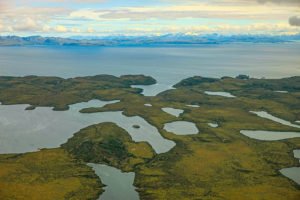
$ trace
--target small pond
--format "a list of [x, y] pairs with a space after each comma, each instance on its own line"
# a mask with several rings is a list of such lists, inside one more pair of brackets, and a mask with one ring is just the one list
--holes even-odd
[[274, 141], [287, 139], [300, 137], [300, 132], [279, 132], [271, 131], [253, 130], [241, 130], [240, 133], [244, 135], [253, 139], [255, 139], [265, 141]]
[[217, 128], [219, 125], [216, 123], [208, 123], [209, 126], [213, 128]]
[[169, 132], [171, 132], [178, 135], [189, 135], [198, 134], [199, 132], [199, 131], [195, 124], [191, 122], [183, 121], [174, 121], [176, 122], [167, 123], [164, 125], [164, 129]]
[[276, 91], [274, 92], [281, 93], [288, 93], [288, 91]]
[[300, 162], [300, 150], [294, 150], [293, 153], [294, 153], [294, 157], [298, 159], [299, 159]]
[[176, 117], [179, 117], [180, 115], [181, 114], [185, 111], [181, 109], [176, 109], [168, 107], [165, 108], [162, 108], [163, 111], [167, 113]]
[[263, 118], [268, 119], [281, 124], [286, 125], [291, 127], [300, 128], [300, 125], [293, 124], [290, 122], [280, 118], [274, 116], [264, 111], [249, 111], [254, 114], [255, 114], [260, 117]]
[[[281, 173], [285, 176], [294, 181], [298, 184], [300, 185], [300, 167], [292, 167], [290, 168], [285, 168], [281, 170], [280, 169], [280, 173]], [[298, 159], [300, 159], [300, 150], [294, 150], [293, 153], [294, 153], [294, 157]], [[300, 160], [299, 161], [300, 163]]]
[[197, 105], [186, 105], [186, 106], [194, 108], [199, 108], [201, 106]]
[[230, 98], [234, 98], [237, 97], [227, 92], [218, 92], [208, 91], [203, 92], [208, 95], [219, 96], [221, 96]]

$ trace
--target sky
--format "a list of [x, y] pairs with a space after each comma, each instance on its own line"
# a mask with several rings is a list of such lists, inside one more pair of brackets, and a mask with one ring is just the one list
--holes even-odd
[[300, 0], [0, 0], [0, 35], [12, 35], [27, 36], [31, 35], [54, 36], [64, 37], [67, 36], [80, 36], [131, 35], [151, 35], [174, 34], [180, 33], [193, 35], [214, 33], [227, 35], [246, 34], [287, 35], [300, 34]]

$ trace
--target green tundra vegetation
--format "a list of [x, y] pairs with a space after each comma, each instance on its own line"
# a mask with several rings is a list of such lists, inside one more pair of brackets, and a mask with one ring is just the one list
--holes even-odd
[[116, 124], [107, 122], [91, 126], [81, 130], [77, 133], [61, 147], [65, 149], [77, 158], [82, 160], [88, 163], [100, 163], [107, 164], [114, 167], [121, 169], [124, 171], [133, 171], [134, 167], [139, 164], [145, 163], [154, 157], [155, 153], [149, 144], [145, 142], [133, 142], [129, 134], [123, 129], [117, 126]]
[[[176, 89], [166, 91], [154, 97], [146, 97], [140, 94], [142, 90], [130, 88], [130, 84], [150, 84], [156, 81], [150, 77], [140, 76], [129, 76], [117, 77], [101, 75], [101, 76], [66, 79], [51, 77], [0, 77], [0, 101], [4, 104], [26, 103], [31, 105], [30, 110], [37, 106], [53, 106], [56, 110], [67, 109], [69, 104], [95, 99], [108, 100], [119, 99], [118, 103], [110, 104], [100, 108], [87, 108], [79, 111], [85, 113], [112, 111], [121, 111], [128, 116], [140, 116], [157, 128], [163, 137], [176, 142], [176, 146], [167, 153], [155, 154], [151, 147], [146, 143], [132, 141], [127, 132], [113, 123], [102, 123], [82, 129], [59, 148], [17, 155], [2, 155], [0, 160], [0, 196], [12, 193], [9, 199], [19, 199], [14, 196], [30, 196], [37, 190], [30, 185], [33, 178], [44, 181], [41, 190], [56, 195], [54, 199], [92, 199], [95, 194], [100, 194], [102, 185], [90, 168], [86, 168], [81, 164], [90, 162], [107, 164], [125, 171], [133, 171], [136, 175], [134, 184], [137, 188], [141, 199], [179, 199], [227, 200], [243, 199], [248, 200], [267, 199], [278, 200], [287, 199], [296, 200], [300, 199], [300, 186], [279, 173], [280, 169], [293, 166], [300, 166], [299, 161], [293, 157], [293, 149], [300, 149], [300, 138], [296, 138], [277, 141], [259, 141], [240, 134], [240, 130], [299, 131], [299, 129], [277, 123], [273, 121], [256, 116], [248, 111], [266, 111], [273, 115], [292, 122], [300, 119], [300, 77], [295, 77], [280, 79], [253, 79], [242, 75], [236, 78], [224, 77], [220, 79], [199, 77], [194, 77], [183, 80], [175, 85]], [[89, 182], [81, 185], [70, 186], [66, 183], [65, 189], [50, 187], [53, 182], [63, 180], [63, 171], [52, 167], [54, 163], [63, 165], [66, 161], [70, 165], [68, 171], [80, 171], [82, 175], [74, 178], [78, 182]], [[176, 135], [163, 129], [164, 124], [170, 122], [180, 120], [194, 122], [198, 128], [200, 133], [195, 135]], [[183, 109], [184, 113], [177, 118], [162, 111], [163, 106]], [[23, 160], [30, 159], [33, 155], [44, 158], [44, 162], [48, 162], [46, 171], [39, 165], [38, 160], [27, 163]], [[207, 95], [205, 91], [229, 92], [237, 98], [231, 98]], [[81, 197], [80, 191], [94, 190], [90, 197]], [[49, 158], [42, 154], [54, 152], [58, 157]], [[207, 124], [213, 122], [218, 123], [219, 128], [212, 128]], [[22, 190], [17, 189], [11, 192], [14, 186], [27, 188]], [[52, 175], [51, 180], [44, 178], [48, 172]], [[196, 108], [187, 106], [192, 104], [201, 106]], [[151, 104], [153, 107], [147, 107], [143, 104]], [[27, 165], [24, 171], [23, 161]], [[283, 93], [276, 91], [288, 91]]]
[[0, 155], [0, 199], [6, 200], [22, 200], [27, 199], [34, 200], [73, 199], [71, 200], [93, 199], [97, 199], [103, 190], [102, 189], [103, 186], [101, 182], [93, 172], [84, 162], [76, 159], [65, 151], [61, 149], [44, 149], [38, 152], [22, 154], [18, 154]]
[[57, 77], [39, 77], [35, 76], [17, 77], [0, 77], [0, 101], [3, 104], [28, 104], [32, 105], [27, 109], [33, 109], [37, 106], [49, 106], [54, 107], [54, 110], [68, 110], [70, 104], [85, 102], [91, 99], [111, 100], [116, 99], [122, 99], [122, 96], [125, 96], [131, 93], [140, 93], [142, 89], [131, 88], [130, 85], [150, 85], [156, 83], [156, 80], [151, 77], [140, 75], [126, 75], [118, 77], [107, 75], [98, 75], [96, 76], [80, 77], [65, 79]]

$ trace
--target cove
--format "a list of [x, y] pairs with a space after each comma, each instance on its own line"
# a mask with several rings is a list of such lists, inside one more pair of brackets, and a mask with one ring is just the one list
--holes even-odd
[[106, 185], [104, 193], [100, 196], [98, 200], [139, 200], [139, 196], [135, 189], [133, 185], [135, 176], [135, 173], [131, 172], [127, 173], [121, 171], [121, 170], [106, 165], [90, 163], [88, 165], [93, 168], [97, 176], [101, 179], [102, 183]]

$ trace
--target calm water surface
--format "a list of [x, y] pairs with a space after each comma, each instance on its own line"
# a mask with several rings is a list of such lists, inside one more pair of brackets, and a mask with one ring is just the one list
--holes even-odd
[[294, 150], [293, 153], [294, 153], [294, 157], [298, 159], [299, 159], [300, 162], [300, 150]]
[[131, 172], [127, 173], [125, 173], [118, 169], [106, 165], [89, 163], [91, 164], [87, 164], [92, 167], [97, 175], [99, 176], [103, 184], [107, 185], [104, 189], [105, 191], [99, 198], [99, 200], [139, 200], [139, 196], [134, 187], [133, 184], [135, 176], [135, 173]]
[[176, 122], [167, 123], [164, 125], [164, 129], [169, 132], [171, 132], [178, 135], [189, 135], [198, 134], [199, 132], [198, 128], [196, 127], [195, 123], [190, 122], [186, 121], [174, 121]]
[[265, 141], [274, 141], [288, 139], [292, 138], [296, 138], [300, 137], [300, 132], [286, 132], [272, 131], [254, 130], [241, 130], [240, 133], [244, 135], [253, 139], [255, 139]]
[[171, 107], [166, 107], [161, 109], [163, 110], [163, 111], [167, 113], [176, 117], [179, 117], [180, 115], [181, 114], [185, 111], [181, 109], [169, 108]]
[[[295, 182], [300, 185], [300, 167], [292, 167], [290, 168], [285, 168], [279, 171], [283, 174], [283, 175], [291, 179]], [[300, 150], [294, 150], [293, 153], [294, 153], [294, 157], [298, 159], [299, 159], [299, 163], [300, 161]]]
[[254, 114], [255, 114], [260, 117], [271, 120], [278, 123], [292, 127], [297, 128], [299, 128], [300, 130], [300, 125], [297, 125], [292, 123], [288, 121], [277, 117], [272, 115], [267, 112], [263, 111], [249, 111]]
[[221, 96], [231, 98], [235, 98], [235, 96], [227, 92], [219, 92], [205, 91], [204, 93], [208, 95], [217, 96]]
[[[40, 148], [52, 148], [57, 147], [67, 141], [68, 138], [72, 137], [74, 133], [85, 127], [103, 122], [113, 122], [122, 128], [128, 131], [134, 141], [144, 141], [149, 143], [157, 153], [161, 153], [169, 151], [175, 144], [174, 142], [166, 139], [161, 136], [156, 127], [152, 126], [142, 118], [138, 116], [130, 117], [123, 115], [121, 111], [115, 112], [107, 112], [84, 114], [79, 112], [82, 108], [91, 107], [99, 107], [108, 104], [114, 103], [117, 101], [105, 102], [97, 100], [93, 100], [93, 101], [71, 105], [69, 111], [54, 111], [49, 107], [39, 107], [34, 110], [29, 111], [24, 109], [29, 105], [0, 105], [0, 153], [22, 153], [31, 151], [35, 151]], [[140, 125], [139, 129], [133, 128], [133, 125]]]
[[195, 47], [153, 47], [149, 48], [137, 47], [112, 48], [104, 47], [0, 47], [0, 75], [10, 75], [14, 76], [33, 75], [37, 75], [69, 77], [103, 74], [121, 75], [124, 74], [143, 74], [150, 75], [158, 80], [158, 85], [154, 87], [149, 88], [150, 93], [154, 94], [163, 89], [169, 89], [174, 84], [185, 78], [197, 75], [213, 77], [231, 76], [235, 76], [239, 74], [247, 74], [254, 77], [261, 77], [276, 78], [300, 75], [300, 43], [291, 43], [287, 44], [246, 44], [206, 45]]

